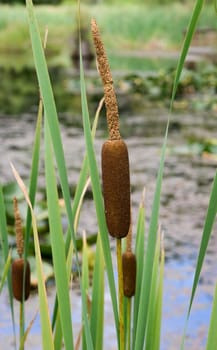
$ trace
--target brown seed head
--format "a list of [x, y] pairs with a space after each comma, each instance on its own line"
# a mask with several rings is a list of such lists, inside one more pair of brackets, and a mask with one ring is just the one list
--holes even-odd
[[108, 140], [103, 144], [102, 151], [102, 174], [103, 190], [105, 210], [106, 220], [109, 233], [114, 237], [119, 238], [125, 237], [128, 233], [131, 220], [130, 201], [130, 186], [129, 163], [127, 146], [122, 139], [118, 140]]
[[30, 292], [30, 266], [28, 261], [26, 261], [26, 265], [23, 258], [19, 259], [17, 259], [13, 261], [12, 266], [12, 286], [14, 298], [21, 302], [22, 302], [23, 298], [23, 290], [24, 270], [25, 272], [25, 277], [24, 296], [24, 300], [27, 300], [29, 296]]
[[124, 295], [127, 297], [132, 297], [134, 294], [135, 296], [136, 280], [136, 255], [131, 252], [126, 252], [122, 255], [123, 275]]

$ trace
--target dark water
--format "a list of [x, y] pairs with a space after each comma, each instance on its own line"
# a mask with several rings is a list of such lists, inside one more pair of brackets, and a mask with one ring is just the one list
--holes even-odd
[[[184, 112], [172, 116], [165, 167], [161, 201], [160, 223], [164, 231], [166, 260], [165, 273], [162, 335], [162, 350], [178, 350], [181, 341], [191, 289], [195, 265], [213, 178], [215, 173], [217, 160], [198, 153], [198, 148], [186, 147], [190, 139], [212, 138], [216, 137], [217, 128], [215, 115], [207, 112], [196, 113]], [[144, 185], [146, 189], [146, 195], [147, 227], [149, 221], [160, 156], [168, 113], [164, 110], [146, 109], [131, 113], [122, 113], [121, 118], [121, 127], [122, 133], [128, 145], [131, 167], [133, 222], [135, 228], [137, 213]], [[36, 118], [33, 114], [14, 117], [1, 116], [0, 123], [1, 154], [0, 161], [0, 182], [5, 183], [13, 180], [12, 174], [9, 163], [13, 163], [23, 178], [28, 178], [31, 159], [31, 152]], [[216, 226], [214, 229], [192, 311], [187, 334], [186, 349], [200, 350], [205, 348], [206, 339], [216, 275], [216, 253], [217, 249]], [[71, 114], [61, 116], [61, 129], [70, 183], [76, 185], [85, 149], [82, 130], [78, 125], [79, 115], [75, 118]], [[0, 297], [0, 349], [11, 349], [12, 333], [6, 289]], [[79, 232], [88, 227], [88, 234], [96, 232], [96, 219], [94, 207], [92, 201], [87, 199], [83, 206], [79, 228]], [[114, 331], [108, 290], [106, 296], [106, 317], [105, 344], [104, 349], [116, 349]], [[40, 349], [39, 322], [38, 316], [27, 342], [27, 349]], [[80, 320], [79, 311], [80, 299], [77, 291], [72, 291], [73, 319], [77, 331], [79, 330]], [[98, 162], [100, 162], [100, 152], [101, 146], [106, 136], [102, 120], [95, 141], [95, 146]], [[37, 295], [33, 295], [26, 305], [27, 319], [31, 320], [38, 308]], [[48, 291], [50, 305], [52, 305], [55, 290], [49, 286]], [[43, 169], [41, 164], [39, 185], [42, 189], [44, 185]], [[18, 316], [18, 304], [15, 310]]]

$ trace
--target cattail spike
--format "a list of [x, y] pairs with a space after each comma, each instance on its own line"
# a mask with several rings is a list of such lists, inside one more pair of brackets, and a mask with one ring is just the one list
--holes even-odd
[[136, 255], [131, 252], [126, 252], [122, 254], [123, 273], [123, 277], [124, 295], [127, 297], [131, 297], [135, 294], [136, 282]]
[[16, 238], [16, 242], [17, 252], [20, 258], [22, 257], [24, 249], [23, 231], [22, 226], [22, 221], [19, 210], [18, 205], [17, 198], [15, 197], [13, 201], [14, 203], [14, 210], [15, 226]]
[[108, 230], [111, 236], [118, 238], [126, 237], [128, 233], [131, 219], [130, 208], [131, 207], [130, 200], [130, 186], [129, 163], [127, 147], [123, 140], [108, 140], [103, 144], [102, 151], [102, 169], [103, 191], [106, 219]]
[[109, 138], [112, 140], [117, 140], [121, 138], [119, 130], [119, 117], [117, 101], [115, 91], [113, 86], [113, 82], [111, 73], [106, 53], [103, 45], [98, 27], [96, 22], [93, 18], [91, 22], [91, 27], [94, 44], [96, 51], [97, 61], [97, 65], [104, 87], [104, 91], [106, 110], [107, 120], [109, 132]]
[[25, 275], [24, 292], [24, 301], [27, 300], [30, 294], [30, 265], [28, 261], [24, 261], [24, 260], [25, 259], [21, 258], [13, 261], [12, 266], [12, 286], [13, 294], [14, 298], [21, 302], [22, 302], [23, 298], [23, 287], [24, 277]]

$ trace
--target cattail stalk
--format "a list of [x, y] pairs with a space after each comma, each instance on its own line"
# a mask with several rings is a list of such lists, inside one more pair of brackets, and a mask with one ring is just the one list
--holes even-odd
[[95, 47], [99, 72], [103, 83], [106, 111], [108, 129], [109, 133], [109, 139], [103, 144], [102, 151], [102, 177], [105, 211], [107, 225], [110, 235], [116, 238], [120, 238], [124, 237], [128, 234], [130, 222], [130, 186], [129, 163], [128, 150], [125, 143], [120, 136], [119, 125], [119, 118], [117, 101], [110, 69], [106, 53], [101, 39], [99, 30], [95, 20], [93, 19], [91, 23], [92, 34]]
[[118, 239], [117, 237], [116, 242], [117, 261], [118, 271], [118, 282], [119, 310], [119, 321], [120, 341], [120, 350], [124, 350], [125, 348], [124, 329], [124, 302], [123, 283], [123, 276], [122, 257], [122, 250], [121, 239]]
[[125, 350], [123, 304], [123, 277], [122, 262], [121, 239], [128, 234], [130, 223], [130, 187], [129, 160], [127, 146], [121, 138], [119, 127], [119, 117], [117, 101], [110, 69], [106, 53], [103, 45], [98, 27], [95, 20], [92, 20], [91, 27], [97, 58], [97, 66], [103, 83], [106, 111], [107, 122], [109, 134], [109, 139], [103, 144], [102, 151], [102, 174], [103, 190], [106, 221], [110, 235], [116, 238], [116, 245], [118, 272], [119, 298], [119, 315], [120, 337], [120, 349]]

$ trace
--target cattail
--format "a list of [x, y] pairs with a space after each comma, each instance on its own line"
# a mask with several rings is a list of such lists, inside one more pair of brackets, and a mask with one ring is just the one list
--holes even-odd
[[[12, 264], [12, 287], [14, 298], [21, 302], [28, 299], [30, 292], [30, 267], [29, 262], [24, 260], [23, 255], [24, 248], [23, 235], [22, 220], [19, 212], [18, 203], [16, 198], [14, 198], [14, 213], [15, 221], [16, 243], [17, 251], [19, 258], [14, 260]], [[23, 286], [24, 288], [24, 298], [23, 295]], [[25, 277], [25, 283], [23, 282]]]
[[134, 253], [130, 252], [124, 252], [122, 256], [123, 276], [124, 295], [127, 297], [131, 297], [135, 294], [136, 280], [136, 257]]
[[[26, 300], [28, 299], [30, 292], [30, 266], [28, 261], [26, 259], [26, 264], [24, 259], [23, 258], [19, 258], [19, 259], [14, 260], [12, 264], [12, 284], [13, 294], [14, 298], [21, 302], [22, 302], [23, 299]], [[25, 274], [24, 294], [24, 299], [23, 296], [23, 290], [24, 276]]]
[[92, 33], [97, 56], [98, 68], [103, 82], [106, 110], [107, 121], [109, 134], [109, 139], [103, 144], [102, 151], [102, 177], [105, 212], [107, 225], [110, 235], [116, 238], [124, 238], [128, 233], [130, 222], [130, 186], [129, 163], [128, 151], [125, 143], [121, 138], [119, 130], [119, 119], [117, 102], [113, 84], [112, 76], [107, 58], [97, 25], [95, 20], [92, 20]]
[[128, 233], [130, 222], [130, 188], [129, 165], [127, 146], [121, 138], [120, 140], [108, 140], [103, 144], [102, 151], [102, 174], [103, 190], [105, 209], [106, 220], [109, 232], [113, 237], [120, 238], [125, 237]]
[[128, 234], [126, 238], [126, 252], [122, 254], [122, 258], [123, 276], [123, 281], [124, 295], [129, 298], [133, 296], [135, 294], [136, 282], [136, 268], [137, 270], [136, 263], [136, 257], [134, 253], [133, 254], [131, 246], [132, 244], [132, 224], [131, 222]]

